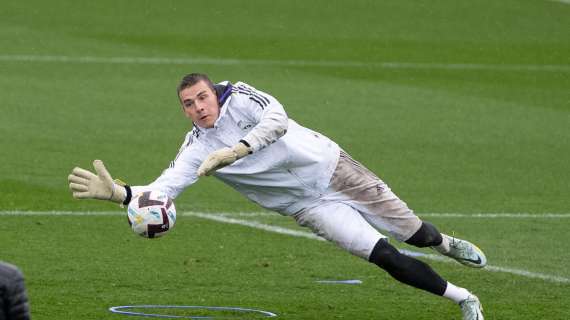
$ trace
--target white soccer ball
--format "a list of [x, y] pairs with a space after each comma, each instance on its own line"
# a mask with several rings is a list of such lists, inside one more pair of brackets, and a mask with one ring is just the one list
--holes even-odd
[[133, 196], [128, 206], [127, 214], [129, 223], [133, 231], [139, 235], [148, 238], [154, 238], [163, 236], [173, 228], [176, 220], [176, 210], [173, 201], [164, 193], [160, 191], [147, 191]]

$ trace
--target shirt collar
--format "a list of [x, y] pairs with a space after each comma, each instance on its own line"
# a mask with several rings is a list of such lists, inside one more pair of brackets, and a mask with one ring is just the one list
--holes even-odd
[[231, 101], [231, 96], [233, 85], [228, 81], [224, 81], [220, 83], [213, 86], [214, 87], [218, 100], [220, 107], [220, 111], [218, 117], [215, 122], [213, 128], [203, 128], [199, 126], [195, 123], [193, 123], [193, 126], [198, 128], [200, 131], [205, 132], [212, 129], [218, 128], [221, 118], [225, 115], [230, 99]]

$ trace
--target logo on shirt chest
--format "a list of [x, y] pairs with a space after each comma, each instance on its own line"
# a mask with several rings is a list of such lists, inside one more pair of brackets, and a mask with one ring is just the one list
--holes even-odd
[[243, 130], [247, 130], [253, 127], [254, 125], [254, 123], [243, 121], [239, 120], [237, 124], [239, 128]]

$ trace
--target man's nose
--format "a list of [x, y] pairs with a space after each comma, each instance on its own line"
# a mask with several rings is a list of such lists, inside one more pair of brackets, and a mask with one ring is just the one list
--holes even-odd
[[205, 103], [201, 101], [196, 101], [195, 103], [197, 111], [198, 110], [204, 110]]

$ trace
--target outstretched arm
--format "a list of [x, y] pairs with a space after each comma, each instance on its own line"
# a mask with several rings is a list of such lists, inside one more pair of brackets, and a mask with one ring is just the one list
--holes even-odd
[[77, 167], [73, 169], [71, 174], [68, 176], [69, 186], [75, 199], [93, 199], [106, 200], [118, 203], [128, 203], [127, 195], [130, 195], [128, 191], [130, 191], [128, 186], [124, 187], [115, 182], [101, 160], [95, 160], [93, 164], [96, 174], [84, 169]]
[[192, 147], [191, 133], [189, 133], [186, 138], [177, 156], [155, 181], [147, 185], [135, 186], [129, 186], [117, 179], [113, 180], [110, 174], [105, 167], [101, 160], [96, 160], [92, 163], [95, 169], [95, 174], [89, 171], [78, 167], [74, 168], [68, 178], [69, 186], [75, 199], [91, 199], [106, 200], [121, 204], [126, 205], [130, 202], [132, 197], [142, 192], [152, 190], [159, 190], [166, 193], [170, 198], [174, 199], [187, 187], [196, 182], [198, 178], [196, 172], [199, 165], [206, 156], [201, 150]]

